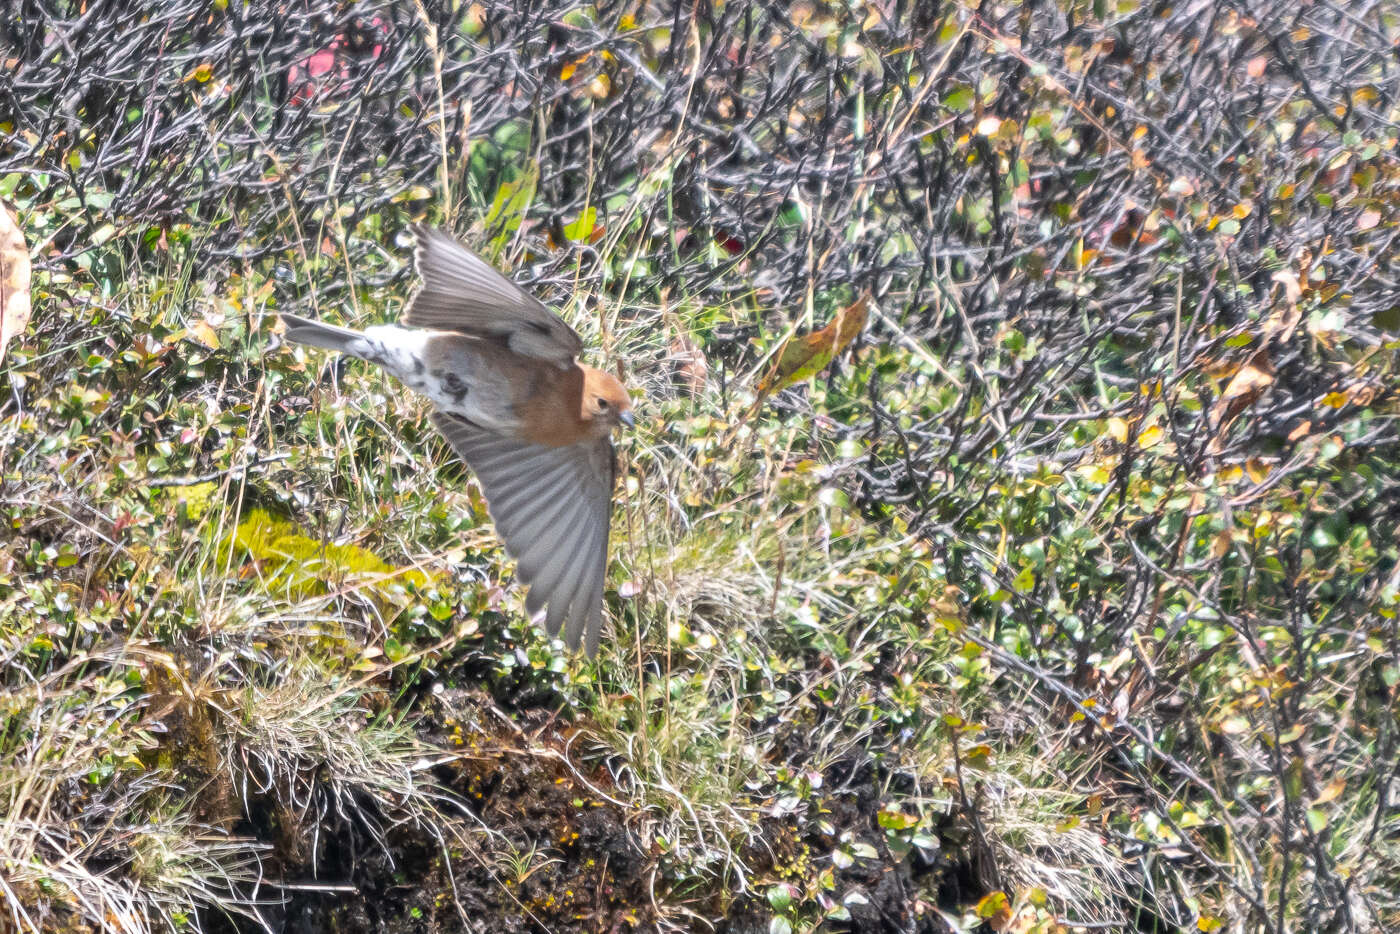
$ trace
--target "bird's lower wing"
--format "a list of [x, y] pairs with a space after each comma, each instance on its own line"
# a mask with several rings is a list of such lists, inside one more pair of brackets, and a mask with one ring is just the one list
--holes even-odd
[[566, 643], [574, 649], [583, 641], [590, 656], [596, 653], [600, 636], [614, 469], [613, 449], [607, 438], [561, 447], [543, 446], [490, 432], [462, 418], [438, 411], [431, 414], [432, 423], [479, 479], [494, 522], [510, 554], [518, 560], [518, 577], [530, 587], [526, 605], [531, 615], [547, 606], [546, 627], [551, 637], [564, 628]]

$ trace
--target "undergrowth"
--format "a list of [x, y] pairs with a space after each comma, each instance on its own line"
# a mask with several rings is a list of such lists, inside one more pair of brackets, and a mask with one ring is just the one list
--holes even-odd
[[[19, 79], [0, 88], [0, 195], [13, 200], [35, 264], [33, 321], [4, 352], [0, 464], [0, 919], [21, 931], [769, 931], [1388, 931], [1400, 925], [1400, 832], [1393, 804], [1400, 672], [1393, 206], [1397, 185], [1393, 16], [1381, 5], [1200, 4], [1182, 9], [1069, 1], [1021, 4], [405, 5], [53, 5], [2, 20]], [[412, 287], [410, 221], [447, 223], [562, 313], [633, 390], [640, 424], [621, 441], [603, 650], [593, 661], [566, 652], [532, 625], [475, 481], [429, 427], [427, 405], [369, 366], [281, 342], [278, 310], [359, 326], [396, 319]], [[869, 317], [861, 336], [759, 392], [790, 350], [854, 307]]]

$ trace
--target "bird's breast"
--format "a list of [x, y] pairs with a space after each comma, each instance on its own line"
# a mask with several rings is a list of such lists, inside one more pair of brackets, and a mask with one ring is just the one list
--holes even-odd
[[517, 410], [521, 416], [523, 437], [527, 440], [549, 446], [567, 446], [594, 437], [594, 426], [592, 421], [583, 417], [583, 371], [577, 364], [566, 370], [543, 363], [536, 372], [536, 381], [532, 392], [520, 400]]

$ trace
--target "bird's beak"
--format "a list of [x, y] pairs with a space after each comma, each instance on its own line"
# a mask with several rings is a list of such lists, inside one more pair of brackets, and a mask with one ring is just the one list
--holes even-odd
[[634, 427], [635, 423], [635, 418], [631, 410], [626, 410], [619, 413], [618, 418], [621, 424], [630, 429]]

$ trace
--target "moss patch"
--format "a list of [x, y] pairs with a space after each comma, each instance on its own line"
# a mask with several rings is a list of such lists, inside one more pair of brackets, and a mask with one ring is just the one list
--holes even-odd
[[415, 568], [392, 566], [368, 549], [356, 545], [327, 543], [306, 535], [291, 521], [276, 517], [262, 509], [254, 509], [221, 544], [219, 555], [221, 565], [231, 557], [244, 560], [243, 574], [255, 574], [264, 580], [269, 591], [299, 599], [340, 591], [356, 591], [368, 594], [377, 601], [399, 606], [406, 597], [409, 585], [424, 590], [437, 578]]

